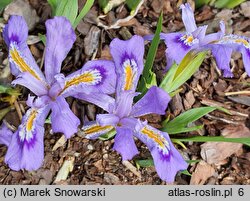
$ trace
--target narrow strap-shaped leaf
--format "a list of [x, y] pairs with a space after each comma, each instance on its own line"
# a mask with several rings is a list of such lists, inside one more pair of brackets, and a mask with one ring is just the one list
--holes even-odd
[[81, 20], [89, 11], [93, 5], [94, 4], [94, 0], [87, 0], [84, 6], [79, 14], [75, 20], [73, 24], [74, 29], [75, 29]]
[[179, 141], [186, 142], [227, 142], [238, 143], [242, 143], [242, 144], [250, 146], [250, 138], [228, 138], [221, 136], [196, 136], [192, 137], [180, 138], [175, 138], [179, 140]]
[[152, 41], [147, 55], [145, 64], [144, 68], [140, 81], [138, 85], [138, 91], [142, 93], [139, 97], [142, 97], [147, 91], [151, 86], [156, 85], [156, 77], [154, 73], [152, 71], [153, 64], [156, 54], [157, 50], [160, 40], [160, 35], [162, 28], [163, 15], [161, 12], [161, 14], [158, 21], [156, 31], [154, 37]]
[[188, 132], [200, 129], [202, 128], [202, 124], [201, 126], [187, 127], [188, 125], [189, 124], [199, 119], [205, 115], [217, 109], [217, 107], [201, 107], [199, 108], [194, 108], [187, 111], [181, 114], [172, 120], [167, 122], [163, 124], [163, 128], [161, 130], [169, 133], [170, 134], [175, 134], [179, 133]]

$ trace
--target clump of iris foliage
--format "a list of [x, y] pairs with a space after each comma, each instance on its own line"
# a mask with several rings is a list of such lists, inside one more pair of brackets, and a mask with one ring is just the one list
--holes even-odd
[[[36, 170], [41, 167], [44, 157], [44, 125], [46, 118], [50, 113], [52, 132], [62, 132], [68, 139], [79, 130], [80, 121], [70, 109], [65, 98], [70, 96], [92, 103], [106, 110], [106, 114], [97, 114], [95, 122], [85, 122], [81, 129], [87, 139], [108, 139], [115, 136], [113, 149], [120, 153], [123, 160], [131, 160], [138, 152], [134, 139], [135, 137], [146, 144], [152, 156], [154, 165], [159, 176], [164, 181], [173, 182], [178, 171], [187, 169], [188, 165], [171, 141], [169, 134], [173, 135], [199, 129], [203, 126], [188, 127], [187, 125], [217, 108], [213, 107], [204, 107], [192, 109], [169, 121], [164, 121], [161, 129], [156, 129], [140, 119], [140, 116], [153, 113], [164, 115], [171, 97], [178, 93], [181, 85], [186, 82], [199, 67], [205, 57], [207, 51], [211, 50], [219, 68], [224, 72], [224, 76], [233, 77], [229, 64], [232, 51], [241, 51], [246, 71], [250, 75], [250, 46], [248, 38], [236, 35], [226, 35], [224, 23], [220, 23], [221, 31], [206, 35], [206, 26], [197, 27], [192, 9], [189, 4], [181, 5], [183, 21], [187, 32], [179, 33], [161, 33], [162, 14], [159, 20], [155, 35], [146, 37], [134, 36], [129, 40], [125, 41], [118, 39], [113, 39], [110, 45], [112, 60], [96, 60], [87, 62], [83, 67], [67, 76], [61, 73], [61, 65], [76, 40], [74, 30], [69, 20], [64, 17], [56, 17], [46, 21], [46, 40], [44, 74], [40, 69], [33, 58], [26, 42], [28, 35], [28, 30], [25, 20], [20, 16], [12, 16], [3, 31], [3, 36], [9, 51], [9, 57], [11, 72], [16, 78], [12, 83], [27, 87], [33, 94], [28, 97], [27, 104], [29, 108], [23, 117], [22, 122], [13, 134], [4, 124], [0, 130], [0, 143], [6, 145], [8, 149], [5, 157], [5, 161], [11, 169], [18, 171], [22, 169], [30, 170]], [[167, 73], [158, 88], [155, 74], [151, 71], [156, 51], [161, 38], [166, 43]], [[250, 139], [233, 139], [220, 137], [216, 138], [209, 137], [177, 138], [173, 136], [171, 140], [185, 147], [182, 141], [222, 141], [239, 142], [249, 145]], [[145, 40], [152, 40], [146, 59], [144, 64], [144, 54]]]

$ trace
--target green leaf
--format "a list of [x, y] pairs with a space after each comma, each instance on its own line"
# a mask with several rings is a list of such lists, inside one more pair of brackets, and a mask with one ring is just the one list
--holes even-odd
[[[207, 52], [199, 52], [199, 53], [192, 51], [191, 51], [187, 53], [187, 54], [183, 59], [176, 69], [170, 72], [171, 74], [172, 75], [168, 75], [169, 73], [169, 71], [166, 76], [170, 77], [172, 81], [171, 82], [164, 78], [163, 80], [164, 82], [160, 85], [162, 89], [169, 93], [169, 94], [177, 89], [189, 79], [197, 70], [199, 68], [205, 57]], [[174, 72], [174, 76], [173, 74]]]
[[201, 161], [199, 160], [187, 160], [185, 161], [189, 164], [195, 163], [199, 163]]
[[4, 93], [14, 96], [19, 96], [20, 94], [19, 90], [8, 86], [2, 85], [0, 85], [0, 94], [3, 93]]
[[194, 108], [187, 111], [181, 114], [172, 120], [167, 122], [164, 122], [163, 127], [161, 130], [166, 132], [169, 134], [174, 134], [188, 132], [200, 129], [204, 126], [201, 125], [201, 126], [188, 127], [188, 123], [189, 124], [199, 119], [205, 115], [217, 109], [217, 107], [202, 107], [198, 108]]
[[150, 167], [154, 166], [154, 163], [152, 158], [148, 158], [150, 159], [142, 159], [144, 160], [136, 159], [135, 162], [138, 169], [141, 167], [144, 167], [142, 168], [146, 167]]
[[72, 0], [70, 1], [66, 0], [62, 0], [58, 2], [57, 3], [55, 14], [55, 16], [64, 16], [68, 18], [68, 20], [71, 22], [72, 26], [76, 18], [78, 11], [78, 0]]
[[226, 138], [222, 136], [196, 136], [192, 137], [180, 138], [175, 138], [179, 140], [179, 141], [186, 142], [228, 142], [237, 143], [241, 143], [245, 145], [250, 146], [250, 138]]
[[116, 131], [117, 130], [113, 129], [112, 130], [105, 134], [100, 136], [99, 139], [104, 141], [108, 140], [112, 138], [116, 135]]
[[171, 135], [174, 134], [185, 133], [193, 131], [195, 131], [199, 130], [203, 128], [203, 125], [197, 125], [199, 126], [187, 127], [182, 127], [178, 128], [178, 126], [177, 126], [173, 128], [163, 128], [162, 130], [166, 132]]
[[0, 11], [2, 11], [6, 6], [12, 2], [12, 0], [1, 0], [0, 3]]
[[169, 85], [173, 82], [174, 78], [175, 75], [178, 68], [178, 66], [175, 62], [170, 68], [164, 77], [162, 81], [159, 86], [159, 87], [164, 88], [164, 86], [168, 86]]
[[6, 108], [0, 110], [0, 122], [4, 117], [4, 116], [13, 108], [10, 106]]
[[192, 176], [192, 174], [190, 174], [188, 170], [182, 170], [181, 173], [187, 175], [188, 176]]
[[211, 0], [195, 0], [195, 7], [198, 8], [202, 7], [203, 5], [207, 5]]
[[[160, 40], [160, 34], [162, 29], [162, 25], [163, 15], [161, 12], [161, 14], [158, 21], [156, 31], [153, 39], [150, 46], [146, 59], [145, 66], [143, 70], [142, 74], [138, 87], [138, 91], [142, 93], [139, 97], [142, 97], [147, 91], [151, 86], [156, 85], [156, 75], [152, 71], [153, 64], [156, 54]], [[137, 99], [139, 99], [138, 97]]]
[[52, 15], [55, 16], [56, 10], [58, 3], [59, 0], [48, 0], [49, 5], [50, 4], [52, 11]]
[[107, 5], [109, 1], [110, 0], [98, 0], [98, 3], [101, 8], [104, 9]]
[[89, 11], [93, 5], [94, 4], [94, 0], [87, 0], [84, 6], [75, 20], [73, 24], [74, 29], [76, 28], [79, 23]]
[[131, 14], [133, 14], [133, 12], [134, 12], [141, 1], [142, 0], [126, 0], [126, 4], [131, 11]]
[[106, 0], [99, 0], [98, 2], [100, 6], [103, 10], [103, 11], [106, 15], [109, 11], [118, 6], [124, 2], [126, 1], [124, 0], [108, 0], [110, 1]]
[[246, 1], [247, 0], [217, 0], [215, 3], [215, 7], [220, 8], [227, 8], [231, 9], [237, 6]]
[[42, 34], [38, 33], [39, 38], [40, 38], [44, 45], [46, 45], [46, 36]]

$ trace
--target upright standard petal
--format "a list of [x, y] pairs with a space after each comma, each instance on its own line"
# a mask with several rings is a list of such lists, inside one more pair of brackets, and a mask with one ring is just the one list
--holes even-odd
[[21, 169], [25, 169], [29, 171], [36, 170], [41, 167], [44, 157], [44, 125], [45, 119], [48, 114], [49, 110], [48, 106], [39, 109], [35, 108], [31, 108], [27, 111], [25, 116], [23, 118], [22, 123], [12, 137], [12, 139], [9, 145], [7, 153], [5, 157], [5, 161], [11, 169], [18, 171]]
[[48, 80], [49, 84], [52, 84], [54, 80], [54, 76], [59, 73], [60, 73], [61, 69], [61, 66], [63, 61], [72, 47], [75, 40], [76, 40], [76, 36], [72, 27], [71, 24], [67, 18], [60, 16], [62, 17], [54, 17], [53, 19], [47, 20], [45, 24], [47, 32], [46, 33], [46, 40], [45, 61], [45, 71], [46, 79]]
[[123, 91], [135, 91], [140, 76], [143, 70], [143, 66], [144, 46], [144, 41], [142, 37], [138, 36], [133, 36], [132, 38], [126, 41], [121, 40], [117, 39], [117, 38], [112, 41], [110, 45], [110, 50], [115, 63], [115, 68], [117, 76], [117, 87], [116, 91], [117, 97]]
[[11, 141], [12, 136], [13, 134], [11, 130], [7, 128], [7, 127], [3, 122], [3, 124], [0, 128], [0, 144], [5, 144], [3, 145], [9, 146], [9, 145]]
[[100, 126], [96, 121], [93, 121], [89, 122], [85, 123], [85, 124], [82, 128], [81, 130], [85, 136], [85, 138], [90, 139], [96, 139], [100, 136], [114, 129], [114, 127], [110, 125], [102, 126]]
[[11, 83], [15, 85], [17, 85], [16, 84], [24, 86], [29, 89], [35, 94], [38, 96], [44, 95], [47, 94], [48, 86], [43, 82], [39, 80], [34, 77], [29, 73], [27, 72], [23, 72], [18, 75], [17, 79], [16, 79]]
[[51, 123], [53, 132], [63, 132], [66, 138], [70, 138], [72, 135], [78, 131], [78, 126], [80, 125], [80, 121], [76, 116], [71, 110], [69, 107], [69, 106], [64, 97], [60, 96], [56, 98], [56, 100], [50, 103], [51, 109], [52, 110], [51, 115]]
[[105, 93], [109, 94], [114, 93], [115, 90], [116, 78], [114, 70], [114, 64], [112, 61], [102, 60], [90, 61], [85, 64], [81, 69], [69, 75], [65, 78], [65, 85], [59, 95], [63, 95], [64, 97], [71, 96], [81, 93], [82, 91], [85, 93], [90, 93], [94, 92], [101, 93]]
[[135, 117], [137, 117], [152, 113], [161, 114], [165, 114], [165, 111], [171, 98], [170, 97], [164, 90], [158, 87], [154, 86], [148, 90], [148, 91], [133, 107], [130, 116]]
[[131, 160], [135, 155], [139, 153], [134, 140], [133, 137], [133, 131], [130, 129], [121, 127], [117, 127], [116, 129], [117, 135], [116, 133], [113, 149], [120, 153], [122, 157], [122, 160]]
[[187, 4], [183, 4], [179, 7], [182, 9], [182, 20], [188, 33], [191, 33], [197, 29], [196, 22], [195, 23], [194, 13], [189, 3], [185, 3]]
[[158, 174], [161, 179], [167, 182], [173, 182], [176, 174], [179, 170], [183, 170], [187, 168], [188, 166], [187, 164], [181, 155], [176, 149], [173, 145], [167, 133], [162, 132], [148, 125], [145, 126], [140, 128], [136, 134], [134, 135], [147, 145], [152, 155], [154, 162], [155, 167]]
[[123, 91], [120, 95], [120, 96], [116, 98], [116, 107], [114, 109], [113, 113], [114, 113], [120, 118], [122, 118], [130, 116], [131, 111], [132, 113], [133, 98], [139, 94], [131, 91]]
[[19, 16], [11, 16], [8, 22], [3, 31], [4, 39], [9, 48], [9, 59], [10, 63], [11, 71], [13, 75], [17, 76], [22, 72], [26, 72], [30, 73], [33, 77], [41, 81], [46, 82], [43, 74], [36, 63], [28, 47], [26, 42], [28, 35], [28, 28], [26, 23], [23, 17]]

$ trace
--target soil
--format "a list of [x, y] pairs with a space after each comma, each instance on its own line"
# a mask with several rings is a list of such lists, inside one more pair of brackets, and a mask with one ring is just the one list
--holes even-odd
[[[51, 124], [45, 124], [45, 157], [43, 165], [39, 170], [31, 172], [25, 171], [11, 171], [4, 162], [4, 156], [6, 152], [6, 147], [0, 144], [0, 184], [112, 184], [127, 184], [132, 185], [151, 184], [155, 185], [166, 184], [157, 175], [154, 167], [148, 167], [136, 169], [135, 159], [150, 159], [150, 153], [141, 141], [135, 141], [141, 153], [127, 164], [122, 163], [120, 155], [112, 150], [113, 140], [104, 141], [98, 140], [87, 140], [76, 134], [55, 150], [52, 149], [61, 137], [61, 133], [51, 134]], [[196, 135], [213, 136], [221, 135], [222, 130], [233, 126], [244, 126], [250, 129], [250, 106], [249, 95], [226, 96], [224, 92], [249, 91], [250, 87], [250, 78], [245, 74], [242, 59], [238, 54], [234, 54], [231, 63], [233, 67], [234, 78], [230, 79], [223, 78], [220, 74], [212, 57], [208, 55], [198, 71], [185, 83], [181, 92], [175, 96], [169, 105], [165, 116], [155, 115], [148, 115], [143, 118], [148, 120], [151, 125], [159, 128], [163, 120], [168, 117], [172, 118], [189, 109], [207, 105], [212, 106], [222, 106], [234, 112], [233, 116], [217, 110], [195, 122], [198, 125], [203, 124], [204, 128], [198, 131], [182, 134], [186, 136]], [[119, 28], [106, 30], [102, 27], [96, 25], [96, 18], [104, 13], [97, 3], [76, 29], [77, 39], [72, 49], [63, 64], [62, 72], [66, 75], [82, 67], [85, 62], [95, 58], [110, 59], [109, 44], [112, 39], [116, 37], [127, 40], [131, 35], [137, 34], [142, 36], [154, 33], [159, 15], [162, 9], [164, 14], [163, 27], [163, 32], [175, 32], [184, 30], [179, 7], [182, 1], [164, 0], [145, 0], [136, 16], [131, 20], [125, 23]], [[199, 160], [200, 162], [190, 164], [188, 170], [193, 176], [178, 173], [174, 184], [186, 185], [191, 184], [250, 184], [250, 148], [244, 145], [235, 153], [216, 164], [208, 164], [201, 157], [201, 143], [185, 143], [187, 150], [177, 145], [177, 147], [187, 160]], [[209, 6], [204, 6], [195, 10], [195, 15], [198, 25], [209, 24], [208, 32], [218, 31], [218, 22], [223, 18], [226, 24], [228, 32], [243, 35], [250, 37], [250, 28], [249, 17], [245, 16], [240, 5], [231, 10], [219, 9]], [[46, 0], [29, 0], [30, 5], [35, 9], [39, 17], [39, 21], [29, 35], [45, 34], [45, 20], [51, 17], [51, 10]], [[82, 123], [86, 115], [89, 120], [95, 119], [95, 114], [103, 111], [92, 104], [71, 98], [66, 99], [70, 104], [73, 111], [80, 119]], [[162, 79], [165, 66], [165, 45], [162, 41], [158, 49], [154, 65], [154, 72], [156, 73], [158, 83]], [[116, 8], [112, 9], [101, 22], [108, 26], [118, 19], [124, 18], [129, 15], [129, 9], [122, 4]], [[56, 181], [58, 173], [65, 161], [72, 161], [73, 169], [68, 175], [66, 180]], [[31, 50], [39, 65], [43, 58], [44, 46], [41, 41], [30, 45]], [[17, 127], [20, 121], [15, 107], [5, 116], [4, 121], [13, 126]], [[7, 57], [7, 49], [0, 35], [0, 60], [1, 66], [0, 71], [4, 71], [4, 61]], [[26, 88], [21, 88], [22, 93], [17, 101], [24, 113], [27, 108], [25, 102], [29, 92]], [[14, 77], [10, 75], [0, 81], [8, 85]], [[199, 175], [211, 169], [211, 174], [204, 178]], [[99, 32], [98, 44], [95, 44], [97, 39], [90, 37]], [[8, 104], [1, 102], [0, 109], [6, 108]], [[79, 5], [83, 5], [85, 1], [79, 0]], [[190, 0], [188, 1], [193, 6], [194, 2]]]

